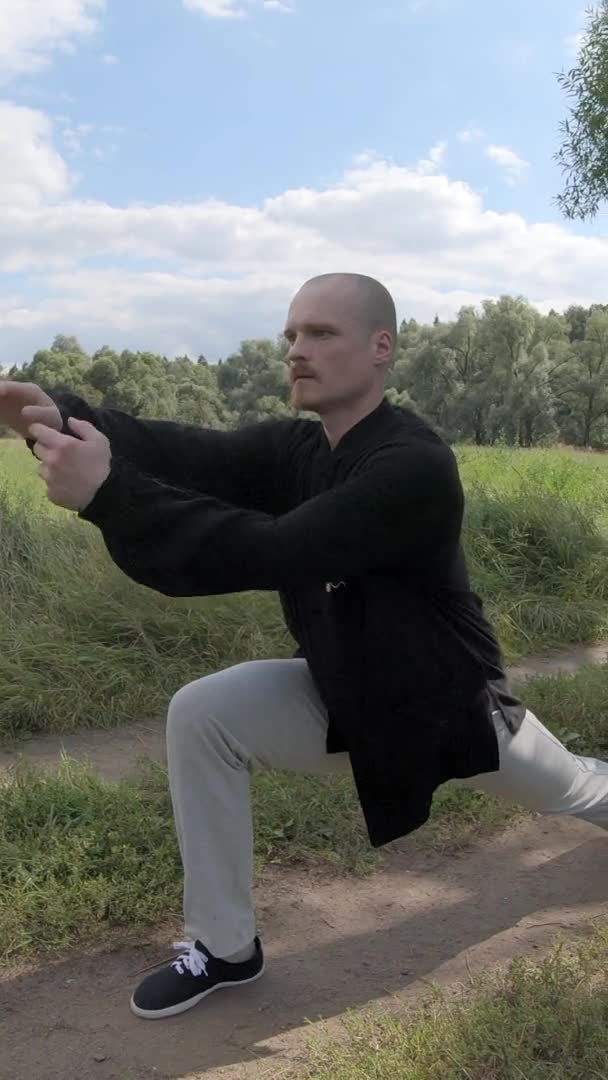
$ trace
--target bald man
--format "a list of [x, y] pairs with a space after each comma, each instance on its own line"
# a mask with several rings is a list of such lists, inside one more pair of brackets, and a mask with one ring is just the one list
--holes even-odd
[[539, 812], [574, 815], [608, 828], [608, 765], [570, 754], [515, 697], [507, 683], [498, 642], [469, 583], [461, 545], [463, 495], [454, 455], [422, 419], [388, 404], [383, 390], [397, 338], [396, 308], [387, 290], [375, 280], [353, 274], [331, 274], [306, 282], [291, 304], [285, 328], [294, 408], [318, 414], [322, 423], [304, 419], [268, 422], [235, 432], [200, 430], [166, 422], [137, 420], [112, 410], [94, 409], [70, 394], [48, 396], [37, 388], [6, 382], [0, 392], [0, 419], [29, 436], [51, 498], [100, 528], [112, 559], [134, 580], [169, 596], [200, 596], [254, 589], [277, 590], [298, 649], [294, 659], [245, 663], [193, 682], [178, 691], [169, 708], [167, 732], [169, 778], [184, 873], [185, 937], [175, 961], [143, 980], [130, 1001], [136, 1016], [151, 1019], [173, 1016], [190, 1008], [217, 989], [255, 981], [265, 970], [251, 893], [253, 846], [249, 774], [255, 766], [311, 772], [352, 771], [372, 844], [377, 847], [417, 829], [428, 817], [434, 790], [452, 777]]

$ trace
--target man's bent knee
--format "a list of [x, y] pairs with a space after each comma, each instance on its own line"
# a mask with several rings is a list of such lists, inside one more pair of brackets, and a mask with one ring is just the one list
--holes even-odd
[[191, 732], [195, 732], [200, 735], [211, 719], [217, 704], [217, 696], [211, 690], [210, 683], [214, 677], [210, 676], [192, 682], [185, 685], [176, 692], [170, 702], [167, 717], [167, 739], [173, 738], [178, 733], [181, 737]]

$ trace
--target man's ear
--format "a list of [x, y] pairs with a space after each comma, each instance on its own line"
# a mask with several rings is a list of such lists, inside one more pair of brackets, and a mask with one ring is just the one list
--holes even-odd
[[393, 359], [394, 351], [394, 344], [392, 336], [389, 331], [380, 331], [375, 336], [375, 366], [388, 369]]

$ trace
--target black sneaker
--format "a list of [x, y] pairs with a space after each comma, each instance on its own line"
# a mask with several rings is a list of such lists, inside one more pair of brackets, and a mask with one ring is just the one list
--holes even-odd
[[231, 963], [215, 957], [197, 941], [193, 943], [180, 943], [173, 946], [178, 950], [185, 950], [170, 964], [145, 978], [136, 989], [130, 1001], [131, 1010], [139, 1017], [149, 1019], [158, 1019], [177, 1015], [190, 1009], [215, 990], [250, 983], [261, 977], [264, 972], [264, 957], [260, 939], [256, 936], [254, 956], [244, 962]]

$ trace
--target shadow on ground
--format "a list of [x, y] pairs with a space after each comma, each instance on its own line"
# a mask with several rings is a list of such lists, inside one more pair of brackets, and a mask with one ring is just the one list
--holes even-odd
[[188, 1075], [250, 1077], [251, 1061], [258, 1061], [264, 1077], [278, 1077], [301, 1026], [386, 997], [425, 988], [419, 980], [465, 978], [470, 963], [476, 969], [546, 944], [560, 926], [576, 929], [607, 910], [608, 848], [604, 834], [581, 822], [529, 820], [485, 847], [458, 857], [425, 856], [406, 844], [402, 852], [390, 852], [383, 871], [364, 880], [319, 879], [292, 871], [275, 875], [259, 889], [259, 926], [268, 943], [269, 968], [265, 978], [251, 987], [218, 993], [193, 1011], [170, 1021], [146, 1022], [131, 1016], [127, 1004], [137, 971], [165, 956], [168, 948], [157, 944], [70, 959], [0, 982], [0, 1077], [4, 1080], [32, 1077], [36, 1080], [139, 1080], [150, 1077], [172, 1080]]

